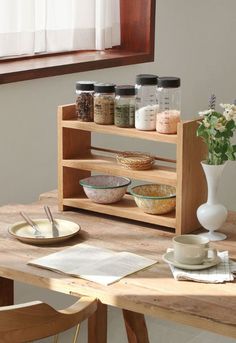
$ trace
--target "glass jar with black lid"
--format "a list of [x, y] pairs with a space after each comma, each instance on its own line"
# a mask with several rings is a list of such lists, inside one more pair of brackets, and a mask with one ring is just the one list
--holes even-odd
[[135, 127], [140, 130], [156, 130], [156, 115], [158, 107], [157, 102], [157, 88], [158, 76], [151, 74], [140, 74], [136, 76], [136, 82], [135, 86], [136, 92], [136, 99], [135, 122]]
[[94, 95], [94, 122], [98, 124], [106, 125], [110, 125], [114, 124], [114, 113], [115, 91], [115, 84], [105, 83], [98, 83], [94, 85], [95, 94]]
[[130, 128], [134, 127], [135, 121], [135, 87], [131, 85], [120, 85], [115, 88], [115, 119], [114, 121], [116, 126], [126, 128]]
[[157, 98], [158, 98], [159, 111], [156, 118], [156, 129], [159, 133], [172, 134], [177, 132], [177, 125], [180, 120], [181, 110], [181, 81], [179, 77], [160, 77], [158, 80]]
[[80, 81], [76, 82], [76, 111], [77, 119], [80, 121], [88, 122], [93, 121], [94, 115], [94, 87], [95, 81]]

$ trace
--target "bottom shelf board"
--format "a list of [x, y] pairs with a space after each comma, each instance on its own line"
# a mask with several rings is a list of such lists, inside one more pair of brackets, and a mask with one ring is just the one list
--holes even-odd
[[87, 198], [63, 198], [63, 205], [78, 208], [106, 214], [135, 220], [158, 225], [172, 228], [176, 228], [176, 223], [175, 210], [169, 213], [164, 215], [157, 215], [147, 214], [141, 211], [136, 205], [133, 199], [128, 195], [127, 195], [118, 202], [113, 204], [100, 204], [92, 202]]

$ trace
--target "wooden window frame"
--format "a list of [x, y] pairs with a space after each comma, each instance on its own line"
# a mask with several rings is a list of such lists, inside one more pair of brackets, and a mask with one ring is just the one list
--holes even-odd
[[0, 84], [53, 76], [86, 71], [113, 67], [134, 64], [154, 61], [155, 22], [155, 14], [156, 0], [120, 0], [121, 18], [121, 45], [104, 51], [78, 51], [63, 53], [46, 54], [23, 57], [8, 58], [0, 60]]

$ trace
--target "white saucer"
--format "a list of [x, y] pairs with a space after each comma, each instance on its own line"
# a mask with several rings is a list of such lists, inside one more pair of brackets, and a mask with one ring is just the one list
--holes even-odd
[[174, 260], [173, 255], [173, 251], [172, 251], [165, 253], [162, 257], [164, 261], [178, 268], [189, 270], [197, 270], [206, 269], [214, 266], [220, 263], [221, 261], [221, 260], [217, 255], [217, 258], [211, 261], [207, 261], [201, 264], [197, 265], [192, 265], [179, 263], [175, 261]]

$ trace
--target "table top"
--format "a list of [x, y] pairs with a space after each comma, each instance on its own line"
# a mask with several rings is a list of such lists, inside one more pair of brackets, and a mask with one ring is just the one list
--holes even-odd
[[[84, 211], [58, 212], [56, 194], [51, 192], [43, 194], [38, 202], [28, 205], [8, 205], [0, 208], [0, 276], [68, 294], [77, 295], [87, 295], [97, 297], [102, 303], [144, 314], [176, 321], [184, 324], [193, 326], [236, 338], [236, 282], [230, 282], [222, 284], [208, 284], [185, 281], [175, 281], [168, 265], [162, 261], [162, 256], [171, 245], [171, 239], [174, 234], [154, 226], [131, 221], [124, 220]], [[93, 245], [120, 251], [128, 251], [158, 260], [159, 263], [147, 269], [131, 275], [109, 286], [103, 286], [83, 279], [66, 276], [54, 272], [28, 265], [28, 261], [66, 248], [82, 241]], [[43, 208], [43, 204], [48, 204], [56, 218], [62, 218], [74, 221], [80, 224], [82, 228], [78, 236], [56, 245], [50, 246], [37, 246], [25, 244], [15, 239], [8, 234], [9, 225], [21, 220], [19, 212], [24, 211], [30, 215], [33, 219], [46, 217]], [[219, 242], [212, 242], [211, 246], [216, 248], [220, 251], [228, 250], [231, 258], [236, 260], [236, 213], [230, 212], [227, 221], [221, 231], [227, 234], [227, 240]]]

